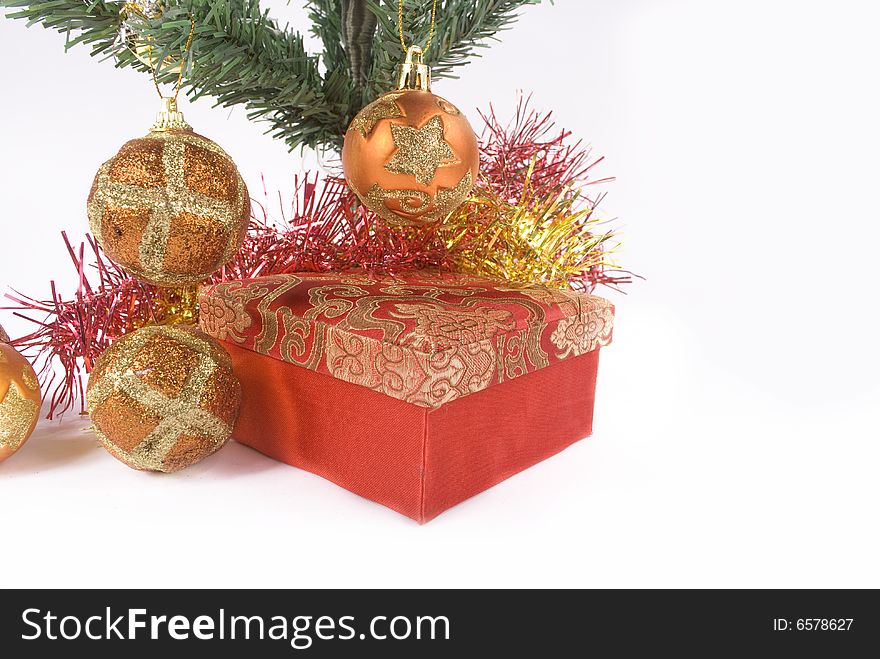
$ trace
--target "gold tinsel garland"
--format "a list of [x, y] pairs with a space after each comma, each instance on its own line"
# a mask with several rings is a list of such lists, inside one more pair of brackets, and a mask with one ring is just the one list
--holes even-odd
[[538, 283], [561, 288], [570, 287], [573, 280], [597, 268], [615, 268], [609, 257], [617, 247], [612, 230], [603, 230], [604, 221], [596, 216], [596, 205], [568, 186], [555, 187], [545, 194], [534, 192], [532, 184], [535, 163], [530, 166], [520, 197], [513, 202], [503, 199], [490, 185], [482, 184], [477, 187], [471, 197], [441, 225], [439, 231], [457, 271], [529, 285]]

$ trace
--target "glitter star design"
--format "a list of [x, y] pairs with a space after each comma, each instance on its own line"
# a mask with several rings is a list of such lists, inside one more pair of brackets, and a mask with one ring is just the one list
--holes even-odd
[[403, 94], [391, 92], [382, 96], [361, 110], [356, 116], [351, 124], [351, 128], [359, 130], [365, 138], [366, 138], [380, 120], [384, 119], [403, 118], [404, 114], [396, 103], [396, 100]]
[[[427, 224], [443, 219], [453, 211], [466, 199], [473, 187], [473, 178], [469, 170], [457, 185], [450, 189], [441, 187], [432, 201], [429, 195], [423, 191], [402, 189], [398, 190], [385, 190], [374, 183], [366, 195], [358, 195], [367, 207], [392, 225], [412, 223]], [[385, 204], [389, 200], [395, 200], [399, 202], [404, 218]]]
[[435, 116], [420, 128], [392, 124], [391, 128], [393, 140], [397, 148], [392, 159], [385, 167], [387, 171], [398, 174], [412, 174], [418, 182], [424, 185], [430, 184], [438, 168], [443, 165], [458, 162], [452, 149], [444, 139], [442, 118]]

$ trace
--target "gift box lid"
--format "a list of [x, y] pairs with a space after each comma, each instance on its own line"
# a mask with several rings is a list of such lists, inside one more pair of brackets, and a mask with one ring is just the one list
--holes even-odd
[[611, 342], [614, 311], [612, 303], [594, 295], [540, 286], [523, 286], [484, 278], [428, 271], [391, 276], [330, 273], [297, 273], [210, 284], [200, 290], [200, 324], [205, 333], [256, 352], [357, 384], [422, 407], [435, 408], [456, 399], [569, 358], [585, 354]]

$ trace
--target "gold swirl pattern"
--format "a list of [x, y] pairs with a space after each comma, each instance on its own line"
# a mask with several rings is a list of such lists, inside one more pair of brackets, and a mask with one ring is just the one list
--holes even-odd
[[245, 348], [361, 386], [422, 407], [435, 408], [456, 399], [610, 344], [615, 310], [610, 302], [592, 295], [538, 286], [520, 287], [484, 278], [428, 271], [391, 277], [365, 274], [301, 273], [208, 285], [199, 291], [203, 309], [243, 309], [252, 321], [246, 325], [235, 312], [224, 311], [225, 325], [210, 317], [202, 322], [202, 329], [214, 337], [233, 341]]

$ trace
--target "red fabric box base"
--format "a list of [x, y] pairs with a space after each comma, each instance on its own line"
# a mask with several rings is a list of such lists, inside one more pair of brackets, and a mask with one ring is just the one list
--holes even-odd
[[225, 343], [244, 391], [241, 412], [233, 437], [273, 458], [323, 477], [349, 490], [424, 523], [462, 501], [555, 454], [591, 433], [599, 349], [574, 357], [429, 410], [335, 378]]

